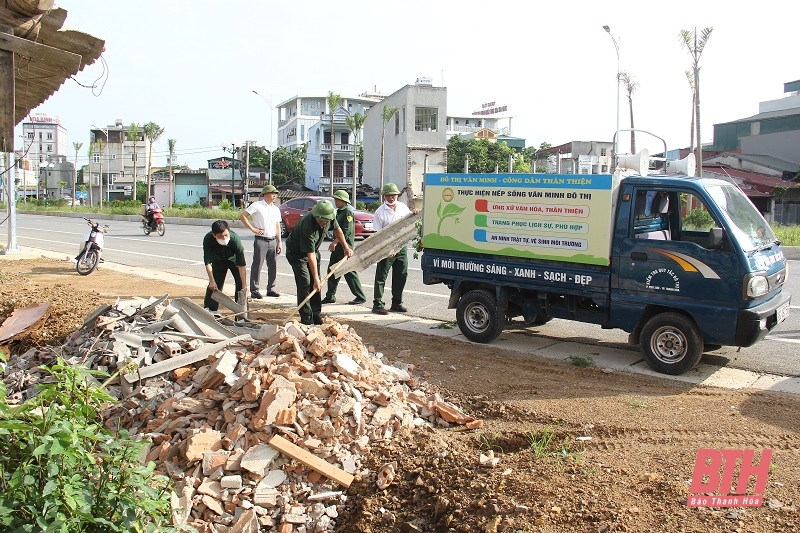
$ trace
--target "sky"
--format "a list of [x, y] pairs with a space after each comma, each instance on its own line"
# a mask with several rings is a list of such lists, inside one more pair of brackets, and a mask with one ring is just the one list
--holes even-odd
[[[653, 2], [575, 0], [567, 3], [511, 0], [497, 4], [477, 1], [408, 0], [387, 2], [359, 0], [290, 2], [270, 0], [138, 0], [134, 3], [109, 0], [56, 0], [56, 5], [68, 11], [66, 26], [105, 39], [105, 51], [101, 59], [69, 80], [34, 112], [57, 118], [67, 130], [70, 162], [74, 156], [72, 141], [85, 143], [77, 163], [86, 164], [90, 128], [122, 120], [124, 124], [154, 122], [166, 129], [155, 147], [154, 166], [166, 165], [168, 138], [176, 138], [176, 163], [194, 168], [206, 167], [206, 160], [225, 155], [220, 145], [235, 138], [269, 146], [272, 117], [272, 147], [277, 146], [278, 112], [251, 91], [277, 104], [299, 94], [356, 96], [371, 89], [390, 94], [421, 77], [431, 77], [434, 86], [447, 86], [447, 114], [467, 115], [488, 101], [509, 107], [512, 135], [526, 139], [526, 146], [581, 141], [611, 141], [617, 126], [617, 55], [612, 39], [602, 26], [608, 25], [619, 46], [619, 66], [640, 84], [633, 96], [635, 126], [658, 137], [637, 134], [637, 145], [653, 152], [689, 146], [692, 96], [684, 71], [691, 68], [690, 56], [679, 42], [680, 29], [715, 28], [700, 59], [701, 131], [703, 143], [713, 141], [713, 124], [757, 115], [759, 102], [784, 98], [783, 83], [800, 79], [800, 65], [795, 58], [798, 6], [786, 1], [764, 0], [753, 4], [721, 2], [717, 0]], [[628, 101], [623, 88], [619, 97], [619, 128], [630, 128]], [[630, 152], [628, 135], [620, 134], [620, 153]], [[15, 133], [21, 149], [20, 126]]]

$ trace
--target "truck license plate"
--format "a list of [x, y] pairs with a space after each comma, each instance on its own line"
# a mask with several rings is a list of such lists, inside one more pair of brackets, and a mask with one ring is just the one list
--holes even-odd
[[780, 323], [786, 319], [789, 313], [789, 302], [787, 302], [781, 306], [777, 309], [777, 323]]

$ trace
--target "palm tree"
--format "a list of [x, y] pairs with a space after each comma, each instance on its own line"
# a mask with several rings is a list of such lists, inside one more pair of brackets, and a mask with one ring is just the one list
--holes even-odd
[[97, 139], [95, 143], [97, 147], [97, 152], [99, 156], [100, 167], [99, 178], [99, 206], [101, 210], [103, 206], [103, 185], [102, 172], [103, 168], [102, 164], [103, 150], [105, 144], [102, 139]]
[[382, 116], [383, 124], [381, 142], [381, 152], [380, 183], [379, 190], [382, 190], [384, 183], [384, 159], [385, 147], [384, 149], [385, 133], [386, 127], [388, 123], [394, 116], [398, 112], [398, 108], [393, 106], [384, 106], [382, 110]]
[[353, 160], [354, 164], [353, 177], [352, 198], [354, 208], [356, 203], [356, 193], [358, 170], [358, 137], [365, 121], [366, 116], [357, 112], [350, 116], [346, 117], [346, 123], [353, 134], [354, 138], [353, 147]]
[[622, 83], [626, 90], [629, 102], [630, 116], [631, 140], [631, 153], [636, 154], [635, 142], [634, 119], [632, 97], [633, 94], [639, 86], [639, 83], [635, 81], [634, 77], [626, 72], [623, 71], [618, 74], [618, 81]]
[[136, 201], [137, 189], [137, 179], [136, 166], [138, 161], [137, 152], [137, 144], [139, 135], [138, 130], [138, 125], [135, 123], [131, 123], [126, 133], [126, 137], [128, 141], [133, 142], [133, 178], [132, 199]]
[[341, 98], [339, 94], [329, 91], [327, 98], [327, 101], [331, 116], [331, 130], [330, 134], [331, 148], [330, 171], [330, 183], [329, 181], [330, 194], [334, 193], [333, 192], [334, 168], [335, 138], [334, 125], [334, 114], [339, 105]]
[[685, 73], [688, 82], [692, 93], [692, 112], [690, 134], [690, 151], [694, 152], [694, 139], [695, 117], [695, 87], [694, 76], [692, 71], [686, 70]]
[[145, 124], [143, 127], [144, 134], [149, 141], [149, 151], [147, 165], [147, 173], [148, 177], [147, 186], [147, 196], [149, 197], [152, 193], [151, 189], [152, 187], [152, 180], [151, 175], [152, 161], [153, 145], [161, 136], [164, 132], [164, 128], [151, 121]]
[[692, 69], [694, 81], [694, 103], [695, 111], [694, 116], [696, 127], [696, 137], [697, 141], [696, 152], [696, 176], [702, 176], [702, 148], [700, 114], [700, 58], [705, 47], [713, 31], [712, 27], [703, 28], [698, 36], [696, 27], [693, 31], [685, 30], [681, 30], [679, 35], [681, 44], [687, 51], [691, 57]]
[[175, 192], [173, 180], [173, 176], [172, 171], [174, 158], [175, 148], [177, 142], [176, 139], [168, 139], [167, 141], [168, 145], [170, 162], [169, 160], [170, 184], [170, 190], [169, 207], [172, 207]]
[[[89, 169], [88, 195], [88, 205], [93, 207], [93, 191], [92, 193], [93, 185], [92, 167], [94, 148], [92, 144], [88, 145]], [[84, 182], [85, 180], [85, 173], [84, 175]]]
[[73, 209], [75, 208], [75, 204], [77, 187], [77, 160], [79, 151], [82, 147], [83, 143], [76, 141], [73, 142], [73, 147], [75, 151], [75, 162], [74, 166], [75, 174], [73, 180], [72, 195], [72, 199]]

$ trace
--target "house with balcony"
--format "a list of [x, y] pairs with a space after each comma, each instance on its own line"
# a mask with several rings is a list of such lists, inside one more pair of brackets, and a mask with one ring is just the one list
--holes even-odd
[[364, 161], [363, 166], [363, 183], [377, 189], [381, 187], [381, 151], [383, 124], [383, 108], [387, 106], [395, 107], [399, 110], [387, 124], [383, 138], [383, 184], [394, 183], [404, 193], [400, 197], [412, 207], [420, 203], [423, 193], [424, 174], [428, 172], [435, 173], [447, 172], [447, 145], [446, 128], [447, 106], [447, 88], [419, 82], [413, 85], [406, 85], [373, 106], [366, 115], [363, 132]]
[[[357, 150], [356, 141], [346, 121], [350, 114], [343, 106], [339, 106], [333, 114], [322, 115], [317, 123], [313, 125], [309, 131], [306, 159], [306, 186], [325, 194], [332, 194], [333, 190], [341, 189], [352, 190], [354, 184], [357, 180], [357, 168], [354, 161], [354, 151]], [[333, 157], [333, 173], [331, 176], [331, 157]]]
[[[112, 200], [117, 199], [130, 199], [135, 191], [134, 182], [147, 181], [147, 171], [150, 154], [150, 142], [145, 135], [141, 125], [137, 125], [138, 134], [136, 139], [129, 140], [128, 136], [129, 126], [124, 125], [121, 119], [117, 119], [114, 124], [106, 127], [93, 127], [90, 131], [90, 143], [92, 147], [92, 153], [89, 163], [89, 175], [93, 189], [99, 192], [101, 181], [104, 197]], [[102, 140], [102, 149], [98, 148], [97, 140]], [[92, 198], [99, 198], [96, 194]], [[84, 176], [84, 182], [88, 181]]]
[[514, 117], [508, 114], [508, 109], [506, 105], [499, 105], [495, 102], [482, 103], [481, 108], [469, 114], [456, 115], [447, 117], [446, 122], [446, 137], [448, 141], [454, 135], [466, 135], [470, 138], [482, 130], [489, 129], [500, 135], [510, 135], [511, 131], [511, 120]]

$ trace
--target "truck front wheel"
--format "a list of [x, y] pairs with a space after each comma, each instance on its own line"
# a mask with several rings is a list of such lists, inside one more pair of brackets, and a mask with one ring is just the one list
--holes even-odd
[[460, 298], [456, 313], [457, 319], [460, 330], [465, 337], [474, 342], [487, 343], [498, 337], [504, 328], [504, 315], [498, 309], [496, 299], [487, 291], [475, 290], [467, 293]]
[[704, 344], [698, 329], [692, 320], [680, 314], [668, 312], [659, 314], [651, 318], [642, 329], [640, 337], [640, 347], [645, 359], [649, 366], [658, 372], [671, 375], [678, 375], [693, 369], [699, 362], [703, 353]]

